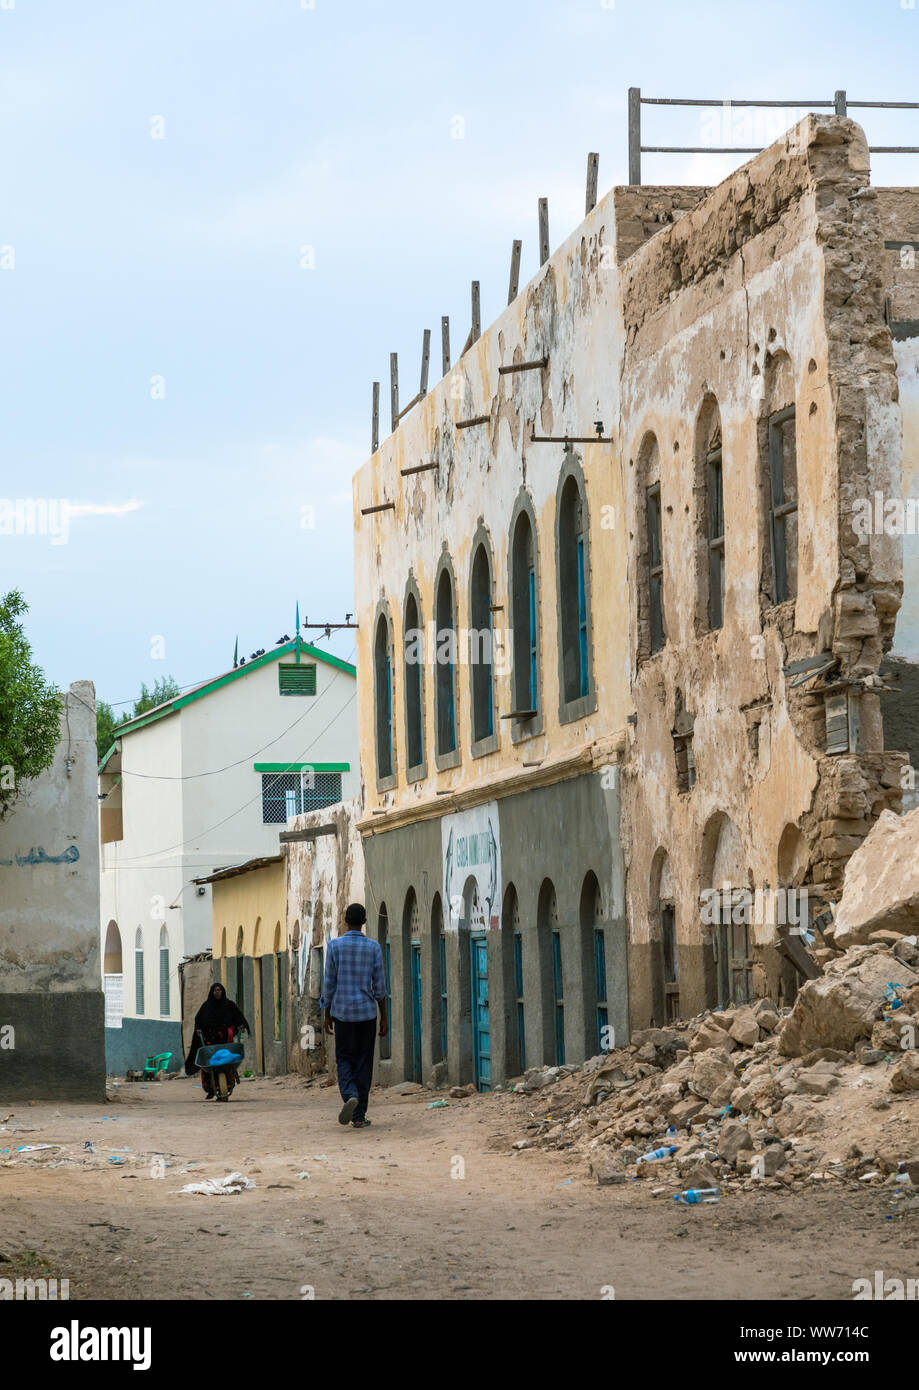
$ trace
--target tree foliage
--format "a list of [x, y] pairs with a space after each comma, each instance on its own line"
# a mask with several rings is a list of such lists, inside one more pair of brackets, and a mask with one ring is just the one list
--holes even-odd
[[124, 712], [116, 719], [112, 706], [103, 701], [97, 702], [97, 742], [98, 756], [101, 761], [119, 735], [120, 727], [161, 704], [178, 697], [182, 691], [172, 675], [156, 679], [151, 689], [142, 682], [140, 694], [134, 702], [132, 713]]
[[14, 590], [0, 597], [0, 818], [7, 811], [25, 783], [37, 776], [51, 765], [60, 737], [60, 718], [62, 698], [57, 688], [47, 680], [43, 671], [32, 660], [32, 652], [20, 620], [29, 609], [20, 591]]

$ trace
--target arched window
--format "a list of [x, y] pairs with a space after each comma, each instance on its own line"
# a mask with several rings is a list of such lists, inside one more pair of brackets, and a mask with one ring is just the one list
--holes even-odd
[[122, 944], [120, 932], [116, 922], [112, 919], [108, 925], [106, 935], [104, 951], [104, 974], [121, 974], [123, 969], [122, 950]]
[[377, 620], [374, 650], [376, 734], [377, 768], [378, 781], [383, 781], [393, 776], [392, 684], [392, 670], [390, 629], [386, 613], [381, 611]]
[[454, 585], [449, 564], [445, 563], [441, 570], [436, 589], [436, 620], [437, 636], [435, 652], [436, 678], [435, 682], [437, 753], [441, 765], [454, 765], [458, 758], [456, 730], [456, 665], [457, 659]]
[[103, 956], [103, 983], [105, 1007], [105, 1026], [121, 1028], [123, 1024], [124, 1002], [124, 984], [121, 934], [116, 921], [111, 920], [108, 925], [105, 938]]
[[766, 355], [761, 391], [763, 407], [759, 431], [762, 485], [767, 521], [767, 534], [763, 560], [763, 598], [766, 606], [796, 599], [798, 583], [798, 486], [797, 481], [795, 391], [792, 362], [784, 351]]
[[558, 602], [560, 623], [560, 668], [562, 705], [567, 707], [562, 719], [580, 718], [588, 709], [580, 703], [588, 699], [592, 687], [589, 601], [590, 597], [588, 536], [586, 501], [580, 468], [572, 453], [568, 453], [557, 497]]
[[638, 656], [640, 660], [662, 649], [666, 640], [666, 628], [664, 604], [664, 573], [660, 457], [657, 439], [653, 433], [647, 433], [640, 446], [636, 481], [638, 514], [639, 570], [641, 578], [639, 587], [638, 640]]
[[722, 435], [719, 408], [713, 396], [704, 401], [697, 424], [695, 457], [696, 485], [699, 507], [697, 523], [698, 626], [700, 630], [717, 630], [723, 626], [725, 593], [725, 532], [723, 482]]
[[491, 566], [487, 542], [483, 539], [475, 546], [471, 570], [470, 587], [470, 618], [471, 622], [470, 643], [472, 738], [474, 747], [492, 738], [494, 731], [492, 596]]
[[135, 1013], [139, 1016], [144, 1015], [145, 1003], [144, 958], [144, 950], [142, 929], [138, 927], [135, 936]]
[[513, 523], [511, 539], [511, 622], [513, 634], [513, 714], [520, 719], [534, 717], [540, 709], [536, 548], [534, 525], [528, 508], [522, 508]]
[[404, 639], [404, 673], [407, 776], [424, 766], [423, 712], [423, 674], [424, 652], [423, 629], [417, 595], [413, 586], [407, 593], [404, 608], [403, 635]]
[[161, 1017], [168, 1017], [171, 1011], [170, 1002], [170, 961], [169, 942], [167, 928], [163, 926], [160, 933], [159, 950], [159, 1012]]

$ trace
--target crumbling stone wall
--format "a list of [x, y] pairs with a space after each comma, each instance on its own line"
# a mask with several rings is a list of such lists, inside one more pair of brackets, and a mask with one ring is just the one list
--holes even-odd
[[[876, 685], [881, 658], [891, 642], [902, 588], [900, 556], [887, 537], [860, 539], [850, 526], [853, 501], [875, 485], [899, 489], [901, 432], [896, 369], [882, 291], [883, 236], [862, 132], [852, 121], [811, 116], [633, 253], [623, 266], [622, 462], [629, 529], [633, 691], [636, 713], [625, 770], [625, 818], [629, 916], [632, 926], [632, 1027], [652, 1019], [651, 963], [660, 926], [649, 906], [652, 863], [661, 849], [668, 855], [676, 899], [683, 1013], [717, 1002], [716, 947], [699, 911], [706, 833], [727, 816], [743, 850], [734, 886], [775, 887], [783, 883], [779, 848], [788, 829], [799, 826], [807, 849], [796, 880], [837, 892], [846, 860], [884, 807], [898, 808], [901, 755], [885, 752]], [[708, 632], [697, 569], [702, 515], [696, 428], [705, 401], [715, 401], [722, 421], [727, 588], [723, 628]], [[794, 405], [797, 466], [797, 594], [774, 604], [770, 557], [767, 419], [784, 405]], [[648, 660], [642, 617], [647, 573], [641, 448], [651, 431], [660, 451], [664, 527], [666, 647]], [[845, 756], [827, 756], [826, 685], [850, 693], [859, 739]], [[775, 926], [753, 925], [753, 985], [758, 993], [777, 985], [781, 970], [773, 949]], [[690, 712], [697, 783], [688, 794], [675, 753], [678, 713]], [[783, 668], [827, 651], [833, 668], [793, 688]]]

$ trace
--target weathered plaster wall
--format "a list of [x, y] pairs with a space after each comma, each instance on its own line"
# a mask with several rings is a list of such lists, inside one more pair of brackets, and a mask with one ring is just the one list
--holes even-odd
[[[621, 339], [613, 193], [609, 193], [455, 367], [402, 422], [355, 478], [356, 590], [358, 607], [359, 723], [368, 810], [442, 814], [433, 796], [452, 789], [490, 788], [503, 777], [521, 774], [526, 763], [562, 761], [605, 733], [623, 729], [630, 705], [627, 653], [627, 604], [609, 604], [591, 634], [596, 711], [574, 722], [560, 723], [555, 535], [556, 492], [566, 452], [562, 444], [528, 443], [531, 427], [543, 435], [592, 435], [598, 419], [614, 434], [619, 411]], [[541, 732], [512, 743], [510, 722], [499, 718], [513, 708], [510, 673], [497, 675], [495, 710], [498, 748], [477, 758], [471, 757], [470, 666], [460, 666], [457, 698], [459, 766], [438, 773], [434, 765], [433, 653], [426, 651], [425, 739], [428, 775], [407, 785], [405, 778], [403, 675], [399, 659], [394, 662], [396, 788], [377, 793], [372, 668], [373, 619], [381, 599], [389, 603], [396, 654], [403, 649], [402, 607], [409, 576], [417, 583], [424, 625], [434, 618], [433, 584], [444, 546], [448, 548], [456, 579], [458, 629], [469, 628], [469, 580], [473, 537], [483, 527], [491, 540], [496, 627], [508, 628], [508, 527], [521, 489], [529, 494], [536, 517], [539, 584], [537, 618], [541, 654]], [[622, 479], [616, 443], [575, 446], [584, 473], [589, 517], [589, 585], [596, 598], [625, 593], [625, 549], [609, 543], [609, 525], [622, 515]], [[547, 368], [500, 376], [497, 367], [546, 356]], [[438, 470], [402, 479], [399, 469], [437, 460]], [[364, 517], [359, 509], [391, 500], [397, 510]], [[455, 422], [487, 413], [488, 424], [458, 431]], [[644, 232], [629, 225], [630, 245]], [[645, 189], [647, 204], [662, 201]]]
[[362, 800], [358, 796], [334, 807], [293, 818], [287, 829], [313, 833], [321, 827], [334, 826], [333, 834], [318, 834], [313, 838], [286, 844], [286, 919], [292, 961], [297, 965], [291, 980], [292, 1016], [297, 1020], [290, 1046], [290, 1069], [311, 1077], [334, 1061], [334, 1040], [322, 1032], [320, 957], [330, 940], [344, 931], [344, 911], [351, 902], [365, 903], [369, 921], [373, 914], [372, 902], [365, 899], [365, 871], [363, 850], [357, 825], [362, 813]]
[[[620, 815], [618, 783], [598, 768], [593, 773], [497, 800], [501, 857], [500, 928], [486, 932], [492, 1080], [496, 1082], [521, 1072], [513, 962], [514, 928], [521, 930], [526, 1066], [556, 1061], [550, 931], [559, 929], [563, 977], [565, 1058], [576, 1063], [598, 1052], [593, 971], [593, 933], [596, 927], [604, 932], [606, 965], [605, 995], [609, 1023], [620, 1041], [628, 1035], [629, 1004], [628, 953], [622, 858], [618, 842]], [[444, 917], [442, 840], [439, 822], [430, 820], [364, 836], [370, 934], [380, 939], [385, 920], [392, 964], [392, 1055], [377, 1062], [382, 1081], [420, 1073], [424, 1080], [465, 1084], [473, 1079], [469, 923], [461, 920], [446, 928], [446, 981], [439, 979], [439, 939]], [[414, 938], [421, 946], [422, 1031], [420, 1068], [413, 1055], [409, 950]], [[596, 917], [582, 918], [582, 891], [590, 875], [598, 881], [600, 905]], [[551, 922], [540, 913], [541, 891], [547, 880], [555, 889], [556, 914]], [[445, 986], [448, 1000], [446, 1057], [442, 1051], [440, 1001]], [[413, 901], [418, 905], [414, 927], [408, 907]]]
[[28, 783], [0, 828], [0, 1030], [11, 1024], [15, 1046], [0, 1049], [0, 1082], [5, 1097], [103, 1100], [105, 1092], [104, 1020], [99, 933], [99, 827], [97, 794], [95, 696], [92, 682], [78, 681], [64, 695], [60, 740], [50, 770]]
[[[680, 947], [680, 1002], [684, 1015], [715, 1001], [711, 946], [700, 917], [699, 894], [716, 860], [720, 818], [729, 817], [741, 850], [730, 880], [737, 886], [782, 884], [779, 846], [787, 825], [804, 828], [810, 881], [838, 882], [843, 862], [880, 808], [897, 800], [876, 717], [862, 700], [862, 757], [824, 758], [823, 697], [789, 690], [781, 669], [789, 662], [832, 648], [845, 675], [872, 676], [891, 635], [900, 592], [896, 546], [859, 546], [848, 522], [853, 497], [868, 478], [899, 487], [900, 426], [895, 369], [880, 291], [880, 225], [869, 188], [865, 138], [853, 122], [811, 116], [636, 252], [624, 268], [624, 314], [627, 340], [622, 389], [622, 458], [629, 509], [631, 587], [644, 583], [640, 542], [644, 487], [642, 443], [650, 430], [657, 439], [663, 510], [665, 648], [650, 658], [642, 651], [639, 604], [632, 602], [631, 637], [637, 722], [626, 767], [628, 910], [635, 944], [632, 1026], [647, 1020], [651, 1005], [640, 949], [660, 932], [652, 906], [654, 856], [668, 855]], [[765, 415], [794, 404], [799, 526], [797, 600], [772, 607], [760, 590], [761, 558], [768, 547], [767, 510], [761, 495]], [[708, 396], [717, 401], [723, 436], [726, 585], [724, 627], [710, 633], [698, 607], [698, 536], [706, 526], [699, 510], [696, 422]], [[673, 736], [678, 714], [678, 694], [694, 723], [695, 788], [678, 792]], [[778, 986], [778, 963], [760, 949], [755, 982], [760, 991]], [[766, 923], [752, 929], [760, 948], [773, 936]]]

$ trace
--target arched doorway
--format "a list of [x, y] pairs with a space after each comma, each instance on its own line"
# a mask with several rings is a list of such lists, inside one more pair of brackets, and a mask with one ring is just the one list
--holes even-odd
[[391, 955], [388, 926], [388, 915], [385, 903], [382, 903], [379, 908], [377, 926], [377, 939], [383, 955], [385, 976], [387, 1014], [389, 1025], [386, 1036], [380, 1039], [379, 1055], [381, 1060], [387, 1060], [391, 1058], [392, 1052], [392, 1020]]
[[753, 944], [752, 897], [745, 853], [739, 832], [731, 819], [723, 811], [711, 816], [703, 834], [701, 868], [701, 885], [706, 898], [703, 908], [703, 919], [710, 931], [716, 970], [716, 1001], [726, 1008], [753, 1001]]
[[539, 953], [543, 1059], [546, 1065], [563, 1065], [565, 1060], [565, 1026], [564, 981], [561, 934], [558, 915], [556, 891], [551, 880], [545, 879], [540, 890], [537, 913], [537, 941]]
[[464, 912], [460, 927], [466, 939], [463, 953], [468, 961], [469, 1007], [471, 1018], [473, 1080], [478, 1090], [484, 1092], [492, 1090], [491, 1059], [492, 1054], [487, 953], [487, 925], [483, 906], [479, 897], [477, 880], [471, 876], [466, 883], [463, 896]]
[[402, 932], [402, 953], [403, 987], [401, 991], [403, 1010], [402, 1029], [405, 1078], [421, 1083], [422, 1077], [422, 987], [421, 964], [420, 915], [417, 897], [414, 888], [410, 887], [406, 895], [403, 911]]
[[586, 1046], [585, 1055], [590, 1056], [611, 1050], [616, 1044], [611, 1038], [608, 1014], [605, 927], [599, 883], [595, 874], [589, 870], [582, 885], [579, 907], [583, 1009], [583, 1019]]
[[653, 858], [648, 908], [650, 935], [650, 953], [652, 977], [652, 1022], [658, 1026], [667, 1024], [679, 1017], [679, 965], [676, 936], [676, 904], [669, 857], [664, 849], [660, 847]]
[[235, 967], [235, 1001], [241, 1012], [246, 1013], [245, 1000], [244, 961], [244, 932], [241, 925], [238, 930], [237, 937]]
[[525, 1003], [523, 965], [523, 941], [521, 927], [519, 900], [515, 886], [510, 883], [505, 892], [502, 913], [502, 956], [504, 963], [505, 999], [508, 1003], [504, 1011], [508, 1021], [508, 1040], [506, 1049], [507, 1075], [522, 1073], [526, 1066]]

